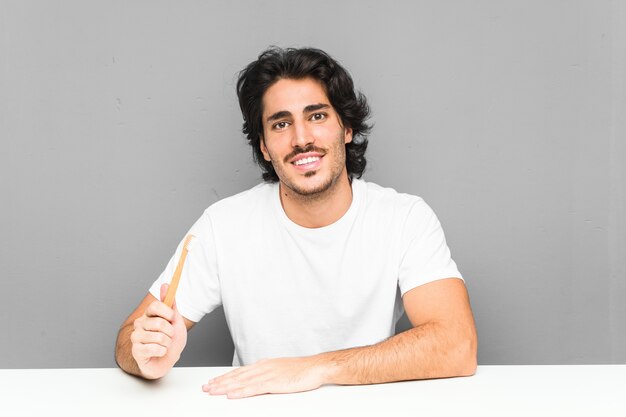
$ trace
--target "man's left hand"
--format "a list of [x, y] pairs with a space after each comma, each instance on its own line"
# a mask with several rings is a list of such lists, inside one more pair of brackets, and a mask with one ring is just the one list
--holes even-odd
[[212, 395], [225, 395], [229, 398], [241, 398], [270, 393], [290, 393], [307, 391], [317, 389], [326, 382], [327, 366], [323, 364], [319, 357], [302, 357], [298, 358], [285, 358], [262, 360], [252, 365], [240, 367], [210, 381], [202, 387], [204, 391]]

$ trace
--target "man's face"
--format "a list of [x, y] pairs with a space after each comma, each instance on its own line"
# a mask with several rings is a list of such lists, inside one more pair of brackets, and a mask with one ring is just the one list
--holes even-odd
[[302, 196], [311, 196], [322, 193], [332, 187], [345, 173], [345, 144], [352, 140], [352, 129], [342, 127], [340, 119], [331, 104], [320, 82], [310, 78], [298, 79], [281, 79], [269, 88], [263, 96], [263, 137], [261, 141], [261, 150], [266, 160], [271, 162], [280, 180], [281, 185]]

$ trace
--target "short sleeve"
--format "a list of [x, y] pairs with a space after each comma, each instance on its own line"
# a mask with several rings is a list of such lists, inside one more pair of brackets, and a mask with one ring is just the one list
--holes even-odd
[[423, 200], [419, 199], [411, 208], [407, 216], [402, 235], [402, 241], [403, 255], [400, 262], [398, 281], [400, 290], [402, 295], [416, 287], [439, 279], [450, 278], [458, 278], [463, 279], [451, 257], [440, 222], [433, 211]]
[[[194, 322], [198, 322], [202, 317], [221, 305], [220, 287], [213, 234], [208, 209], [191, 228], [187, 234], [192, 234], [196, 238], [186, 258], [175, 299], [178, 310], [182, 316]], [[150, 288], [150, 293], [158, 299], [160, 295], [160, 288], [162, 284], [171, 282], [176, 266], [181, 256], [184, 238], [179, 244], [174, 254], [159, 277]]]

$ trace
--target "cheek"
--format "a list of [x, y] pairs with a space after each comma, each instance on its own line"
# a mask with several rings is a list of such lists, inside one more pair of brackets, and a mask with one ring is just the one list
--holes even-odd
[[264, 159], [269, 162], [278, 161], [282, 160], [282, 158], [288, 151], [286, 151], [282, 148], [280, 143], [274, 139], [267, 145], [261, 147], [262, 153], [263, 151]]
[[307, 132], [307, 137], [308, 141], [313, 142], [313, 145], [324, 148], [328, 148], [334, 140], [336, 136], [336, 132], [333, 132], [333, 130], [323, 126], [315, 126], [309, 128]]

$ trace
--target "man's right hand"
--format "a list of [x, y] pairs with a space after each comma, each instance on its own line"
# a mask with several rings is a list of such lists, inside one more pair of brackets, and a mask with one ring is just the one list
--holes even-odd
[[142, 316], [134, 320], [134, 329], [130, 337], [132, 344], [132, 354], [143, 377], [149, 379], [156, 379], [165, 375], [174, 365], [178, 360], [187, 342], [187, 328], [183, 318], [176, 308], [176, 303], [171, 309], [163, 303], [169, 284], [163, 284], [160, 289], [160, 301], [155, 301], [150, 304]]

